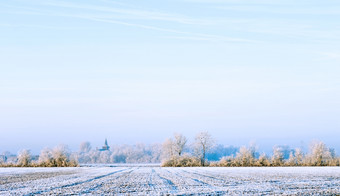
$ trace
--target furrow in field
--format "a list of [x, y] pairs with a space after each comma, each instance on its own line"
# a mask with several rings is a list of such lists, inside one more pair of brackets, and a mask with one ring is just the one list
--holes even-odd
[[180, 169], [176, 172], [178, 176], [182, 176], [183, 177], [187, 180], [191, 180], [198, 183], [197, 184], [196, 186], [200, 186], [212, 188], [214, 185], [211, 184], [206, 181], [208, 180], [203, 179], [203, 176], [195, 174], [191, 172], [186, 171], [185, 169], [179, 168]]
[[153, 189], [151, 184], [150, 179], [151, 168], [134, 168], [134, 170], [124, 173], [125, 174], [118, 177], [120, 178], [111, 178], [110, 180], [106, 181], [104, 185], [100, 187], [101, 188], [97, 190], [97, 193], [104, 194], [104, 195], [109, 194], [127, 194], [129, 195], [140, 192], [141, 193], [150, 193]]
[[38, 172], [34, 173], [16, 174], [12, 175], [0, 176], [0, 185], [3, 185], [11, 183], [15, 183], [32, 180], [33, 179], [40, 179], [49, 178], [62, 175], [70, 175], [75, 173], [77, 172], [66, 171], [68, 172]]
[[[0, 187], [5, 191], [0, 191], [0, 194], [9, 194], [9, 193], [17, 195], [27, 195], [40, 194], [48, 192], [57, 190], [61, 190], [72, 186], [90, 181], [102, 176], [108, 174], [108, 172], [104, 170], [97, 168], [75, 168], [70, 171], [75, 171], [75, 174], [67, 175], [61, 175], [49, 178], [39, 178], [39, 176], [34, 176], [36, 177], [17, 183], [10, 183]], [[62, 167], [58, 169], [52, 169], [56, 171], [54, 172], [62, 171]], [[119, 168], [113, 170], [115, 172], [119, 170]]]
[[83, 180], [60, 186], [53, 187], [48, 189], [40, 190], [33, 192], [32, 192], [26, 195], [33, 195], [45, 193], [52, 192], [59, 189], [64, 191], [65, 190], [70, 187], [74, 188], [76, 186], [84, 186], [84, 184], [86, 184], [91, 183], [91, 182], [100, 180], [100, 179], [108, 177], [113, 175], [124, 171], [128, 169], [123, 169], [115, 171], [109, 173], [93, 177], [89, 179], [85, 180]]
[[[79, 174], [82, 171], [78, 168], [74, 168], [73, 170], [64, 171], [63, 169], [57, 170], [54, 168], [50, 170], [55, 170], [52, 172], [45, 172], [39, 171], [42, 169], [41, 168], [37, 168], [38, 172], [34, 172], [34, 170], [31, 170], [31, 171], [27, 173], [19, 174], [7, 175], [6, 178], [8, 178], [8, 183], [3, 183], [5, 184], [0, 185], [0, 194], [5, 194], [9, 193], [18, 194], [23, 194], [28, 193], [32, 190], [37, 189], [40, 185], [47, 184], [49, 185], [47, 187], [51, 186], [51, 182], [54, 182], [54, 184], [58, 184], [60, 181], [60, 179], [76, 179]], [[25, 176], [22, 179], [21, 176]]]
[[171, 179], [175, 182], [178, 187], [178, 192], [176, 192], [180, 195], [186, 194], [187, 195], [195, 194], [195, 195], [199, 194], [206, 195], [221, 195], [225, 193], [225, 191], [220, 188], [210, 184], [202, 180], [198, 177], [194, 176], [190, 173], [188, 173], [184, 172], [189, 168], [166, 168], [165, 171], [167, 172], [163, 172], [163, 175], [167, 175], [167, 177]]
[[153, 182], [153, 179], [155, 175], [155, 171], [156, 170], [152, 169], [150, 175], [149, 174], [148, 186], [149, 186], [151, 191], [155, 191], [155, 182]]
[[93, 187], [82, 192], [81, 191], [81, 195], [86, 194], [91, 194], [89, 195], [98, 194], [104, 195], [116, 193], [115, 188], [118, 185], [117, 180], [121, 179], [128, 178], [135, 169], [136, 168], [130, 168], [130, 170], [122, 172], [117, 176], [112, 176], [104, 181], [97, 182], [97, 183], [93, 185]]
[[166, 176], [167, 171], [159, 168], [157, 168], [156, 177], [160, 179], [158, 180], [161, 181], [163, 186], [166, 186], [163, 189], [163, 193], [172, 194], [174, 194], [178, 192], [178, 188], [172, 176]]
[[340, 170], [338, 167], [330, 168], [172, 168], [150, 167], [88, 167], [86, 168], [52, 168], [48, 169], [36, 168], [38, 169], [26, 168], [0, 169], [0, 179], [6, 179], [0, 186], [0, 195], [114, 195], [283, 195], [340, 195]]

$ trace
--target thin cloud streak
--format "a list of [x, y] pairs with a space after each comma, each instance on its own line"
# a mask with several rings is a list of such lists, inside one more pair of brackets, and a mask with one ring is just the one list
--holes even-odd
[[159, 12], [142, 10], [115, 8], [110, 8], [102, 6], [84, 5], [63, 2], [57, 1], [59, 2], [49, 3], [44, 3], [44, 6], [45, 5], [68, 8], [83, 9], [94, 11], [107, 12], [112, 13], [123, 14], [129, 16], [128, 18], [131, 18], [131, 16], [135, 16], [134, 19], [139, 19], [156, 20], [174, 22], [185, 24], [200, 25], [206, 25], [210, 23], [206, 20], [202, 20], [192, 19], [185, 16], [171, 14]]
[[289, 6], [277, 7], [273, 8], [273, 6], [261, 6], [257, 5], [251, 6], [236, 5], [233, 5], [229, 6], [217, 6], [213, 7], [213, 8], [221, 10], [235, 11], [246, 12], [268, 13], [273, 14], [283, 14], [310, 15], [340, 15], [339, 7], [328, 7], [327, 10], [322, 10], [321, 11], [319, 7], [311, 8], [305, 7], [297, 8], [287, 7]]
[[96, 21], [110, 23], [136, 27], [153, 30], [158, 31], [167, 32], [171, 33], [182, 34], [200, 37], [202, 41], [203, 40], [210, 40], [219, 41], [238, 42], [244, 42], [253, 43], [257, 41], [238, 38], [229, 37], [216, 35], [207, 34], [195, 33], [188, 32], [175, 30], [173, 29], [162, 28], [153, 26], [138, 24], [114, 20], [103, 19], [92, 17], [88, 17], [77, 15], [68, 15], [66, 16], [70, 16]]
[[76, 29], [78, 28], [72, 27], [66, 27], [54, 26], [38, 25], [22, 24], [14, 24], [0, 23], [0, 26], [4, 27], [17, 28], [35, 28], [46, 29], [63, 30], [71, 30]]
[[[38, 10], [34, 8], [17, 7], [26, 11], [5, 11], [6, 13], [19, 14], [44, 15], [70, 17], [106, 23], [115, 24], [157, 31], [178, 34], [181, 36], [176, 36], [160, 35], [160, 37], [171, 39], [176, 39], [204, 41], [220, 41], [235, 42], [262, 43], [264, 38], [257, 35], [267, 36], [272, 35], [279, 37], [283, 37], [294, 40], [302, 38], [302, 40], [313, 40], [313, 42], [329, 42], [330, 39], [337, 39], [339, 30], [315, 26], [312, 21], [289, 21], [277, 19], [240, 19], [235, 18], [231, 19], [221, 18], [220, 17], [207, 19], [195, 19], [182, 15], [166, 13], [155, 11], [151, 11], [110, 7], [86, 4], [80, 4], [56, 1], [38, 1], [41, 5], [45, 5], [47, 9], [42, 9]], [[251, 10], [259, 12], [267, 9], [257, 5], [253, 6], [243, 6], [240, 4], [235, 6], [225, 7], [226, 2], [222, 7], [213, 7], [213, 9], [225, 9], [239, 11], [247, 11]], [[213, 29], [217, 27], [224, 27], [223, 31], [219, 31], [226, 35], [217, 35], [214, 33], [202, 33], [202, 30], [191, 32], [185, 29], [192, 28], [189, 26], [181, 26], [184, 24], [191, 25], [209, 31], [204, 25], [208, 25]], [[225, 34], [229, 32], [233, 33], [238, 31], [251, 33], [251, 37], [245, 38], [229, 36]], [[166, 24], [150, 24], [145, 20], [154, 21], [174, 22], [176, 26], [168, 27], [161, 27]], [[285, 11], [287, 7], [282, 8], [276, 8], [276, 10]], [[60, 8], [70, 8], [71, 10], [67, 9], [55, 10], [55, 7]], [[54, 11], [47, 10], [52, 7]], [[230, 3], [239, 1], [227, 1]]]
[[[14, 11], [8, 11], [7, 13], [15, 14], [30, 15], [38, 15], [51, 16], [68, 17], [82, 19], [106, 23], [116, 24], [121, 25], [140, 28], [157, 31], [164, 32], [179, 34], [195, 37], [196, 40], [207, 41], [218, 41], [235, 42], [239, 42], [254, 43], [258, 42], [258, 41], [246, 39], [224, 36], [209, 34], [199, 33], [195, 33], [167, 28], [158, 27], [154, 26], [134, 23], [121, 21], [122, 20], [116, 20], [99, 17], [93, 15], [69, 14], [64, 14], [56, 12], [47, 12], [47, 11], [44, 13], [40, 12]], [[173, 37], [176, 38], [176, 36]], [[165, 37], [167, 36], [162, 36]], [[170, 35], [169, 38], [171, 37]]]

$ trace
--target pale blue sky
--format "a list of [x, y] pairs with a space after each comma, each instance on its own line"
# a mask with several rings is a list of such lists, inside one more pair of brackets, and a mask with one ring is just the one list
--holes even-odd
[[265, 149], [275, 144], [286, 144], [297, 147], [314, 139], [322, 140], [339, 151], [340, 123], [340, 1], [290, 0], [278, 1], [254, 0], [165, 0], [125, 1], [101, 0], [54, 1], [48, 0], [13, 0], [0, 2], [0, 151], [8, 150], [15, 152], [24, 147], [37, 152], [44, 147], [64, 143], [76, 150], [80, 142], [89, 141], [95, 146], [100, 146], [106, 136], [110, 144], [162, 142], [174, 132], [180, 132], [191, 138], [198, 132], [208, 130], [221, 144], [242, 145], [254, 140]]

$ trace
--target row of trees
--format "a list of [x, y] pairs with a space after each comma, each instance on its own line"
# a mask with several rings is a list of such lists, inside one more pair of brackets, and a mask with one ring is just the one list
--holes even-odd
[[42, 150], [39, 156], [33, 156], [29, 150], [23, 150], [19, 152], [17, 156], [10, 155], [8, 152], [0, 154], [0, 166], [14, 166], [25, 167], [29, 166], [38, 167], [59, 167], [78, 166], [78, 163], [86, 164], [129, 163], [161, 163], [162, 166], [172, 167], [193, 166], [224, 166], [228, 167], [269, 166], [340, 166], [340, 158], [336, 156], [335, 151], [329, 148], [322, 142], [313, 142], [310, 146], [309, 151], [306, 153], [299, 148], [295, 149], [291, 149], [287, 146], [277, 146], [273, 148], [273, 153], [269, 156], [264, 153], [260, 154], [257, 146], [253, 144], [239, 148], [231, 146], [216, 145], [215, 141], [208, 132], [201, 132], [197, 134], [192, 143], [188, 143], [188, 139], [183, 134], [175, 133], [173, 137], [166, 139], [163, 144], [157, 144], [147, 145], [143, 144], [129, 145], [119, 145], [111, 146], [111, 151], [101, 151], [97, 149], [92, 149], [90, 142], [81, 143], [79, 151], [71, 153], [65, 145], [60, 145], [52, 149], [46, 148]]
[[30, 151], [26, 149], [19, 151], [17, 156], [16, 159], [11, 159], [11, 161], [7, 161], [7, 157], [6, 159], [0, 161], [0, 166], [5, 167], [73, 167], [78, 166], [78, 164], [77, 160], [73, 157], [72, 156], [67, 147], [67, 146], [63, 145], [59, 145], [52, 149], [47, 148], [43, 149], [38, 157], [33, 156]]
[[[190, 150], [187, 146], [187, 141], [185, 137], [180, 134], [175, 134], [175, 139], [170, 139], [165, 141], [164, 145], [158, 143], [150, 145], [146, 145], [142, 143], [134, 145], [115, 145], [111, 146], [110, 151], [101, 151], [94, 147], [93, 149], [90, 142], [82, 142], [78, 151], [76, 152], [70, 153], [66, 146], [61, 145], [53, 149], [46, 148], [42, 150], [39, 156], [30, 154], [32, 153], [28, 150], [23, 150], [17, 153], [19, 155], [14, 155], [8, 152], [3, 152], [0, 156], [0, 166], [68, 166], [76, 165], [76, 162], [83, 164], [101, 164], [124, 163], [159, 163], [163, 160], [173, 156], [174, 154], [183, 155], [187, 155]], [[209, 160], [219, 160], [221, 157], [234, 154], [238, 151], [238, 148], [229, 146], [229, 147], [221, 145], [217, 145], [205, 155]], [[172, 149], [173, 143], [175, 140], [178, 146], [183, 146], [176, 149]]]
[[320, 142], [313, 142], [310, 146], [309, 152], [305, 154], [300, 148], [295, 149], [291, 151], [289, 157], [285, 159], [282, 147], [274, 147], [272, 156], [270, 157], [263, 153], [262, 155], [256, 156], [252, 148], [241, 147], [239, 152], [234, 156], [230, 156], [222, 158], [219, 162], [215, 162], [211, 163], [211, 166], [219, 166], [236, 167], [243, 166], [241, 167], [258, 166], [340, 166], [340, 158], [335, 156], [334, 150], [328, 148], [324, 143], [319, 141]]
[[[111, 146], [111, 151], [100, 151], [97, 149], [93, 149], [90, 142], [85, 142], [81, 143], [80, 148], [76, 156], [79, 163], [88, 163], [92, 164], [99, 163], [103, 164], [108, 163], [159, 163], [172, 157], [187, 157], [189, 152], [195, 149], [196, 154], [200, 152], [203, 157], [198, 165], [204, 163], [203, 159], [216, 160], [220, 160], [224, 156], [233, 155], [240, 149], [232, 146], [213, 145], [214, 142], [210, 135], [206, 132], [204, 132], [197, 137], [197, 141], [201, 141], [196, 143], [195, 148], [189, 148], [187, 144], [187, 139], [183, 135], [175, 133], [173, 138], [166, 139], [166, 141], [162, 144], [158, 144], [146, 145], [141, 143], [134, 145], [117, 145]], [[203, 144], [203, 146], [199, 145], [199, 143]]]
[[[162, 163], [162, 166], [172, 167], [191, 166], [220, 166], [229, 167], [272, 166], [340, 166], [340, 158], [336, 156], [335, 151], [327, 147], [323, 142], [319, 141], [312, 142], [310, 145], [309, 152], [305, 154], [300, 148], [288, 150], [288, 148], [283, 146], [278, 146], [274, 147], [272, 156], [268, 156], [264, 153], [260, 154], [256, 145], [252, 143], [249, 147], [243, 146], [234, 154], [233, 152], [231, 155], [222, 157], [219, 161], [214, 161], [208, 162], [207, 155], [214, 147], [214, 140], [208, 132], [202, 132], [196, 135], [194, 142], [190, 145], [187, 145], [187, 138], [180, 134], [174, 134], [174, 137], [166, 140], [163, 145], [163, 151], [166, 156]], [[191, 147], [191, 150], [184, 150], [189, 148]]]
[[101, 164], [110, 163], [161, 163], [161, 144], [146, 145], [141, 143], [134, 145], [119, 145], [111, 146], [112, 151], [100, 151], [96, 149], [92, 149], [90, 142], [83, 142], [80, 146], [79, 152], [75, 154], [79, 163], [90, 163], [94, 164], [97, 163]]

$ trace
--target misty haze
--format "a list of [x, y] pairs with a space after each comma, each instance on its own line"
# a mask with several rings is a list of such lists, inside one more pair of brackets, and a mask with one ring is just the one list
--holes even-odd
[[340, 195], [340, 189], [340, 131], [340, 47], [340, 3], [333, 1], [302, 0], [298, 1], [234, 0], [150, 0], [146, 1], [118, 0], [86, 0], [80, 1], [34, 0], [28, 1], [17, 0], [0, 2], [0, 195], [183, 195], [263, 195], [267, 194], [304, 195]]

